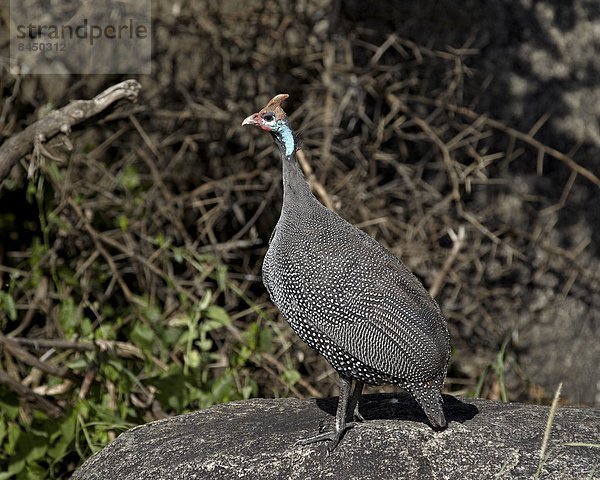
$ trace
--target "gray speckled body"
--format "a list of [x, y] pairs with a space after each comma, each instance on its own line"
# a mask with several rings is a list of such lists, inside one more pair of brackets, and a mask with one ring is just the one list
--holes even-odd
[[281, 216], [273, 233], [263, 266], [263, 279], [272, 299], [296, 333], [311, 347], [323, 355], [343, 377], [373, 384], [389, 383], [401, 386], [415, 397], [434, 426], [445, 426], [441, 393], [450, 353], [449, 337], [446, 322], [438, 306], [421, 284], [399, 259], [370, 237], [321, 204], [313, 195], [296, 162], [295, 154], [287, 156], [282, 148], [284, 198]]

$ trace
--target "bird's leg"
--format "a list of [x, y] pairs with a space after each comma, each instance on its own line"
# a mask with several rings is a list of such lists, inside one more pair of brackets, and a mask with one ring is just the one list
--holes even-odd
[[359, 381], [352, 379], [351, 384], [352, 393], [349, 404], [347, 410], [348, 414], [352, 412], [353, 417], [345, 419], [349, 422], [351, 422], [355, 419], [361, 422], [365, 421], [364, 417], [360, 414], [359, 409], [359, 403], [364, 385], [364, 382]]
[[[330, 454], [333, 451], [340, 441], [346, 430], [354, 426], [354, 422], [347, 422], [348, 412], [353, 410], [349, 410], [352, 381], [340, 375], [339, 382], [339, 397], [336, 414], [335, 424], [335, 428], [332, 432], [327, 432], [298, 441], [296, 445], [307, 445], [316, 442], [327, 440], [332, 442], [328, 448]], [[360, 390], [362, 391], [362, 385]]]

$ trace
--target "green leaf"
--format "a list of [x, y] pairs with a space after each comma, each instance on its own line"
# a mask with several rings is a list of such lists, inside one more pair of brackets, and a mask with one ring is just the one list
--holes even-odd
[[101, 324], [98, 328], [94, 330], [95, 338], [100, 339], [115, 340], [116, 336], [117, 329], [111, 324]]
[[191, 350], [191, 351], [184, 355], [184, 360], [187, 365], [191, 368], [197, 368], [200, 366], [201, 362], [201, 357], [200, 353], [196, 350]]
[[8, 434], [6, 444], [5, 442], [4, 447], [9, 454], [14, 454], [16, 451], [18, 442], [22, 432], [21, 428], [17, 424], [13, 422], [8, 422]]
[[0, 400], [0, 418], [5, 418], [9, 420], [16, 420], [19, 415], [19, 401], [12, 395], [8, 395], [4, 392], [0, 390], [1, 395]]
[[140, 186], [140, 178], [136, 168], [132, 165], [127, 165], [123, 169], [118, 176], [118, 178], [122, 186], [123, 186], [128, 190], [133, 190]]
[[3, 472], [0, 472], [0, 480], [7, 480], [24, 470], [25, 464], [25, 460], [21, 459], [16, 461], [14, 459], [9, 465], [7, 471]]
[[48, 162], [47, 164], [47, 168], [54, 182], [58, 184], [62, 183], [62, 175], [56, 164], [53, 162]]
[[154, 238], [154, 242], [157, 246], [162, 247], [166, 245], [167, 241], [163, 234], [162, 233], [158, 233]]
[[201, 351], [208, 351], [212, 348], [213, 344], [212, 339], [203, 338], [201, 339], [196, 341], [195, 343]]
[[217, 326], [227, 326], [231, 325], [231, 320], [226, 310], [219, 306], [215, 305], [210, 305], [205, 311], [205, 315], [209, 318], [215, 321]]
[[121, 362], [117, 359], [117, 365], [110, 363], [105, 363], [101, 365], [100, 370], [100, 375], [104, 378], [113, 382], [114, 383], [119, 382], [119, 388], [126, 388], [126, 384], [121, 377], [121, 371], [122, 367], [118, 364]]
[[198, 310], [202, 311], [206, 310], [209, 306], [211, 302], [212, 296], [212, 291], [209, 289], [207, 289], [201, 300], [198, 305]]
[[94, 332], [92, 324], [92, 321], [88, 318], [86, 317], [81, 319], [80, 326], [80, 331], [81, 335], [83, 338], [87, 338], [92, 337]]
[[272, 351], [272, 346], [273, 336], [271, 330], [268, 328], [259, 328], [259, 339], [260, 337], [259, 346], [261, 352], [268, 352]]
[[216, 269], [216, 280], [220, 291], [225, 291], [227, 288], [227, 267], [226, 267], [222, 265], [218, 265]]
[[170, 319], [168, 323], [169, 327], [175, 327], [188, 326], [191, 322], [191, 321], [190, 317], [186, 314], [182, 314], [174, 317]]
[[242, 332], [242, 337], [244, 341], [248, 347], [251, 351], [256, 351], [258, 344], [258, 338], [259, 327], [257, 322], [253, 322], [248, 325], [246, 330]]
[[74, 301], [72, 297], [68, 297], [61, 303], [59, 311], [59, 321], [64, 330], [69, 334], [75, 333], [75, 329], [79, 322], [77, 309], [75, 305]]
[[[47, 477], [48, 470], [38, 463], [27, 463], [24, 473], [27, 480], [39, 480]], [[19, 480], [23, 477], [19, 474]]]
[[87, 368], [89, 364], [88, 359], [87, 361], [85, 357], [80, 357], [76, 359], [68, 362], [67, 361], [66, 365], [69, 369], [74, 370], [81, 370]]
[[157, 389], [156, 397], [163, 407], [170, 407], [166, 409], [180, 412], [188, 402], [186, 382], [185, 378], [182, 374], [180, 368], [174, 366], [159, 378], [154, 379], [149, 383], [154, 385]]
[[76, 287], [80, 286], [80, 280], [76, 277], [74, 272], [69, 268], [65, 266], [59, 266], [57, 269], [57, 273], [61, 281], [65, 282], [65, 284], [70, 285]]
[[184, 258], [184, 252], [182, 248], [178, 247], [174, 247], [172, 250], [173, 254], [173, 257], [176, 262], [180, 264], [183, 262]]
[[54, 460], [58, 460], [64, 457], [71, 448], [72, 443], [75, 439], [77, 418], [77, 414], [75, 410], [72, 410], [69, 416], [63, 419], [58, 430], [56, 432], [56, 438], [52, 446], [48, 451], [48, 456]]
[[147, 304], [143, 309], [143, 314], [146, 319], [151, 323], [157, 323], [161, 318], [161, 311], [159, 307], [155, 305], [151, 304]]
[[215, 402], [220, 403], [226, 402], [236, 397], [237, 390], [235, 384], [235, 382], [231, 373], [228, 371], [216, 380], [213, 384], [211, 391]]
[[37, 188], [36, 183], [33, 179], [28, 183], [27, 191], [26, 192], [26, 196], [29, 203], [32, 203], [35, 196], [37, 192]]
[[137, 322], [133, 328], [131, 332], [130, 337], [133, 343], [144, 350], [150, 349], [154, 343], [155, 337], [154, 331], [147, 325], [141, 322]]
[[44, 456], [48, 448], [47, 439], [32, 432], [25, 432], [20, 435], [17, 445], [15, 456], [18, 458], [24, 458], [27, 463], [32, 463]]
[[211, 320], [207, 319], [202, 322], [200, 326], [200, 330], [204, 333], [205, 333], [222, 328], [223, 326], [221, 322], [216, 320]]
[[301, 376], [299, 372], [297, 370], [293, 369], [289, 369], [289, 370], [284, 371], [282, 375], [282, 379], [287, 385], [292, 386], [293, 386], [300, 380]]
[[16, 308], [14, 300], [9, 293], [4, 291], [0, 291], [0, 306], [3, 310], [7, 312], [9, 319], [12, 321], [16, 320], [17, 316]]
[[70, 225], [68, 221], [63, 217], [58, 215], [54, 212], [49, 212], [47, 216], [47, 220], [50, 225], [54, 225], [58, 228], [66, 231], [70, 229]]
[[124, 215], [119, 215], [117, 220], [118, 224], [119, 227], [121, 231], [125, 232], [128, 230], [129, 226], [129, 222], [128, 218]]
[[179, 337], [179, 342], [181, 345], [185, 345], [190, 344], [190, 346], [192, 342], [199, 337], [199, 333], [198, 329], [195, 329], [189, 328]]
[[187, 340], [184, 336], [184, 333], [181, 328], [167, 328], [161, 336], [161, 338], [165, 345], [171, 347], [177, 345], [185, 345]]
[[241, 392], [242, 396], [245, 400], [250, 398], [252, 397], [255, 390], [254, 386], [252, 385], [247, 385], [243, 387], [242, 386]]
[[231, 363], [236, 365], [241, 366], [245, 365], [252, 355], [254, 351], [244, 345], [237, 351], [237, 355], [231, 360]]

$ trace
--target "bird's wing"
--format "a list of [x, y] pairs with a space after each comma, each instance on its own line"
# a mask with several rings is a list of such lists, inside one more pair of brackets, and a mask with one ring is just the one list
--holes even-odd
[[[448, 356], [448, 339], [444, 319], [439, 308], [416, 277], [392, 254], [365, 233], [340, 218], [332, 228], [336, 236], [336, 249], [331, 249], [328, 242], [312, 242], [305, 247], [304, 258], [308, 264], [319, 265], [317, 272], [311, 275], [297, 275], [303, 285], [299, 290], [309, 298], [314, 295], [315, 301], [307, 303], [308, 321], [314, 320], [314, 326], [340, 347], [359, 360], [387, 375], [408, 380], [426, 381], [435, 378], [446, 365]], [[322, 305], [320, 299], [325, 299]]]
[[356, 358], [381, 372], [393, 377], [397, 377], [412, 381], [430, 380], [438, 376], [440, 370], [447, 364], [447, 336], [442, 315], [431, 298], [425, 298], [419, 291], [415, 294], [413, 284], [407, 287], [392, 270], [387, 272], [381, 271], [377, 280], [372, 277], [362, 280], [360, 289], [354, 291], [355, 298], [348, 295], [345, 303], [325, 321], [321, 322], [319, 328], [335, 343]]

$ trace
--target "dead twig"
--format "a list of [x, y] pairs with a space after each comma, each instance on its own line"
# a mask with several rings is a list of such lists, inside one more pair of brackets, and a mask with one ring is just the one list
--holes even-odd
[[42, 361], [19, 346], [17, 342], [7, 337], [0, 333], [0, 345], [8, 352], [16, 358], [23, 362], [48, 374], [51, 375], [75, 381], [79, 381], [79, 376], [74, 373], [65, 367], [61, 368]]
[[453, 242], [453, 246], [449, 256], [446, 259], [441, 269], [436, 276], [429, 290], [430, 295], [434, 298], [437, 296], [443, 285], [446, 277], [451, 268], [463, 245], [466, 237], [465, 232], [465, 228], [461, 225], [456, 234], [451, 228], [448, 233]]
[[19, 398], [31, 403], [35, 405], [36, 408], [42, 411], [51, 418], [59, 418], [63, 413], [62, 408], [49, 400], [34, 392], [30, 389], [11, 377], [4, 371], [0, 369], [0, 384], [5, 386], [18, 395]]
[[323, 186], [317, 179], [313, 172], [313, 171], [305, 156], [303, 151], [299, 150], [297, 153], [297, 157], [300, 165], [306, 176], [309, 183], [324, 204], [329, 208], [333, 210], [336, 210], [333, 202]]
[[20, 324], [13, 330], [6, 335], [9, 337], [14, 337], [19, 335], [29, 327], [34, 317], [36, 310], [42, 306], [48, 300], [46, 300], [48, 292], [48, 277], [42, 276], [36, 289], [32, 303], [33, 308], [28, 310]]
[[[32, 339], [24, 337], [16, 337], [9, 339], [18, 344], [37, 349], [42, 348], [50, 348], [80, 351], [92, 351], [99, 350], [104, 352], [109, 351], [115, 352], [116, 355], [127, 358], [133, 358], [144, 359], [145, 356], [141, 349], [127, 342], [98, 339], [91, 341], [72, 341], [60, 339]], [[167, 370], [168, 367], [163, 362], [156, 358], [152, 357], [153, 362], [163, 370]]]

